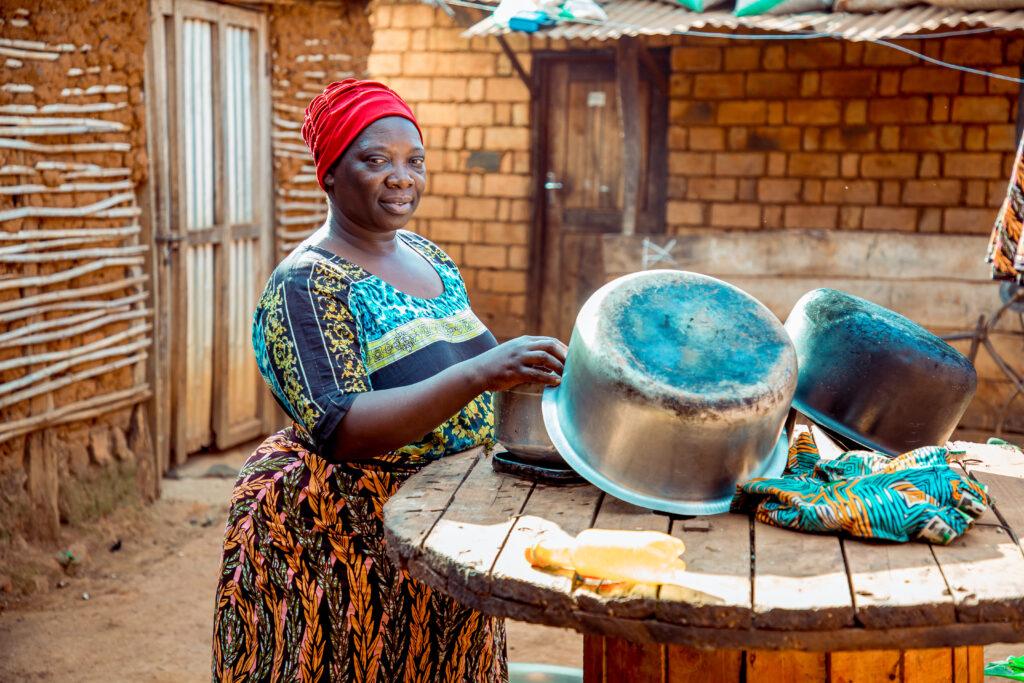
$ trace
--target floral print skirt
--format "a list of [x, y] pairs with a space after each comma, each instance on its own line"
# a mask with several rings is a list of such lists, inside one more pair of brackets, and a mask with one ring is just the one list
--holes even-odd
[[235, 485], [225, 536], [214, 623], [212, 680], [217, 681], [289, 681], [471, 683], [507, 681], [504, 620], [481, 614], [416, 581], [390, 563], [385, 550], [382, 520], [383, 504], [416, 469], [351, 463], [332, 464], [305, 448], [290, 427], [267, 438], [246, 462]]

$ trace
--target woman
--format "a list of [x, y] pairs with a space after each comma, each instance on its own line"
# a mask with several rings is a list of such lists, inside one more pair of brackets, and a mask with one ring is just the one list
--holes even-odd
[[402, 230], [415, 212], [425, 184], [424, 147], [414, 116], [403, 100], [381, 83], [351, 80], [329, 85], [307, 108], [302, 134], [314, 157], [318, 180], [328, 199], [328, 221], [275, 269], [257, 306], [252, 337], [261, 373], [294, 424], [264, 441], [243, 467], [232, 497], [218, 591], [213, 653], [213, 680], [410, 681], [499, 681], [507, 679], [503, 622], [469, 609], [415, 581], [391, 564], [384, 551], [382, 505], [410, 475], [434, 459], [492, 441], [493, 425], [489, 392], [528, 382], [558, 384], [566, 349], [559, 340], [526, 336], [500, 345], [470, 310], [465, 288], [454, 263], [428, 240]]

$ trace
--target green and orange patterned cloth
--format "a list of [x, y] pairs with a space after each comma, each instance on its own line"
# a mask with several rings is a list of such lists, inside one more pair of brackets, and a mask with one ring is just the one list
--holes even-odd
[[235, 485], [225, 537], [214, 627], [213, 681], [493, 682], [507, 680], [504, 621], [478, 613], [413, 580], [386, 557], [381, 508], [407, 478], [432, 460], [494, 440], [490, 395], [483, 395], [417, 442], [371, 460], [332, 463], [318, 455], [359, 392], [408, 385], [495, 345], [495, 339], [470, 310], [465, 287], [453, 262], [431, 242], [403, 230], [398, 237], [430, 262], [443, 281], [445, 293], [429, 300], [408, 295], [342, 258], [314, 247], [300, 247], [276, 268], [257, 306], [252, 337], [260, 369], [278, 401], [294, 420], [293, 426], [269, 437], [246, 462]]
[[780, 477], [748, 480], [739, 487], [732, 503], [733, 511], [754, 511], [758, 521], [797, 530], [825, 533], [842, 533], [855, 537], [894, 541], [918, 540], [945, 545], [966, 532], [992, 503], [986, 488], [949, 465], [946, 447], [927, 446], [893, 457], [870, 451], [849, 451], [831, 460], [823, 460], [811, 435], [802, 431], [791, 445], [786, 472]]
[[1024, 138], [1023, 136], [1013, 163], [1012, 174], [1008, 184], [1006, 196], [1000, 209], [990, 239], [987, 260], [991, 265], [993, 279], [1013, 279], [1024, 282], [1024, 240], [1022, 240], [1022, 223], [1024, 223]]

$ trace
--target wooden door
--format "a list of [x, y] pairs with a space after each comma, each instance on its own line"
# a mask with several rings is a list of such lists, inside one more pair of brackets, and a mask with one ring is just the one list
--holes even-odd
[[164, 59], [155, 59], [154, 71], [162, 71], [163, 90], [158, 112], [156, 149], [163, 152], [161, 168], [166, 189], [158, 214], [155, 242], [162, 246], [163, 290], [160, 310], [168, 354], [166, 404], [173, 462], [182, 462], [186, 455], [207, 447], [226, 448], [261, 435], [270, 399], [258, 372], [250, 342], [251, 318], [258, 294], [268, 274], [272, 256], [269, 137], [269, 90], [266, 22], [263, 13], [197, 0], [162, 0], [154, 11], [154, 40], [159, 40]]
[[[543, 183], [539, 259], [540, 273], [538, 291], [540, 332], [568, 341], [580, 306], [605, 281], [601, 253], [602, 235], [621, 232], [627, 183], [623, 127], [615, 56], [590, 55], [579, 58], [559, 58], [541, 62], [542, 83], [543, 149], [541, 168]], [[632, 182], [637, 182], [635, 228], [638, 233], [656, 233], [664, 230], [664, 213], [666, 146], [665, 131], [666, 111], [665, 96], [643, 69], [636, 85], [639, 129], [639, 162]]]

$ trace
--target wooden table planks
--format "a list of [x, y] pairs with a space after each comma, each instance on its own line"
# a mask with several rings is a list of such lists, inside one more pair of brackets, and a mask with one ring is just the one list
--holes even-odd
[[[1012, 529], [1024, 530], [1024, 460], [1016, 453], [970, 451], [967, 468], [997, 496], [996, 511], [951, 546], [873, 543], [789, 531], [754, 522], [744, 515], [726, 514], [684, 520], [653, 513], [605, 495], [589, 484], [562, 486], [537, 484], [492, 471], [489, 454], [476, 450], [442, 459], [414, 476], [385, 507], [385, 526], [390, 556], [414, 576], [483, 611], [533, 622], [569, 627], [591, 635], [683, 646], [721, 648], [721, 655], [736, 658], [742, 649], [760, 649], [760, 663], [749, 656], [744, 667], [754, 678], [759, 670], [818, 667], [822, 660], [812, 652], [971, 645], [1024, 640], [1024, 553]], [[525, 551], [544, 533], [576, 533], [590, 527], [668, 531], [685, 540], [687, 573], [697, 585], [713, 586], [714, 600], [701, 600], [676, 587], [581, 582], [569, 573], [535, 569], [526, 562]], [[694, 652], [667, 650], [660, 657], [666, 669], [692, 667]], [[772, 657], [767, 650], [808, 650], [807, 658], [788, 651]], [[957, 668], [956, 651], [944, 650]], [[912, 665], [913, 658], [902, 657], [900, 667]], [[624, 649], [616, 647], [615, 657], [628, 657]], [[883, 657], [870, 665], [885, 668]], [[840, 667], [841, 657], [828, 664]]]

